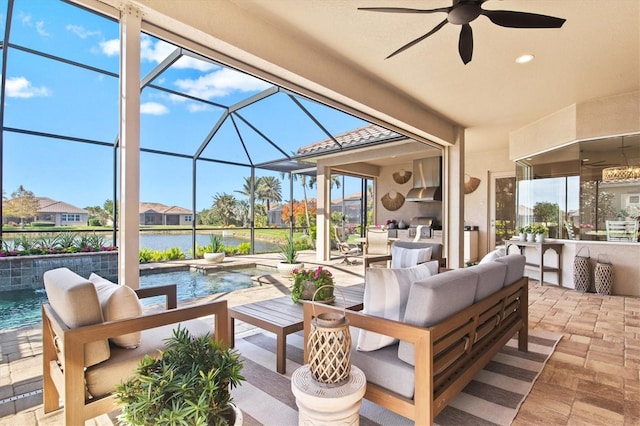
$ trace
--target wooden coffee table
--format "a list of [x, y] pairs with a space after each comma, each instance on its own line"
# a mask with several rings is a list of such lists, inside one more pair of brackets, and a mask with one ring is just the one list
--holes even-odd
[[[229, 320], [229, 336], [232, 347], [235, 343], [235, 320], [237, 319], [253, 325], [262, 329], [276, 334], [277, 349], [276, 354], [276, 371], [282, 374], [286, 373], [286, 336], [292, 333], [303, 330], [303, 305], [292, 301], [290, 295], [228, 308]], [[344, 294], [346, 309], [360, 311], [363, 307], [364, 285], [353, 285], [339, 288]], [[335, 306], [343, 307], [343, 301], [339, 290], [335, 292], [336, 299]]]

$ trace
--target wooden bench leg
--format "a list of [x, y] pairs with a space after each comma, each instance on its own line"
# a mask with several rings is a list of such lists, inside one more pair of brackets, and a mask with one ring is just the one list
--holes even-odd
[[276, 365], [276, 371], [281, 374], [286, 374], [286, 335], [282, 329], [276, 333], [277, 338]]

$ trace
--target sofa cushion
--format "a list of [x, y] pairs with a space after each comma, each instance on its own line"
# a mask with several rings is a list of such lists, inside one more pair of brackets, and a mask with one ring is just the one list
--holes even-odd
[[507, 266], [503, 263], [497, 262], [488, 262], [490, 263], [481, 264], [468, 268], [468, 271], [478, 274], [478, 284], [474, 299], [474, 303], [494, 293], [502, 288], [503, 286], [507, 270]]
[[420, 248], [412, 249], [400, 247], [394, 245], [391, 250], [392, 257], [391, 260], [391, 268], [406, 268], [420, 264], [431, 260], [432, 250], [431, 248]]
[[[90, 281], [94, 283], [103, 314], [104, 321], [111, 321], [130, 318], [134, 318], [140, 316], [143, 312], [142, 306], [134, 290], [129, 287], [116, 284], [93, 273], [89, 277]], [[141, 337], [141, 332], [136, 332], [114, 337], [109, 339], [115, 345], [130, 349], [140, 345]]]
[[[72, 329], [84, 326], [102, 323], [104, 319], [94, 284], [66, 268], [58, 268], [44, 272], [43, 276], [44, 284], [50, 306], [67, 326]], [[93, 366], [111, 357], [108, 339], [87, 343], [84, 349], [85, 367]], [[62, 336], [57, 336], [56, 342], [60, 351], [64, 351]]]
[[[458, 269], [430, 277], [424, 280], [415, 282], [411, 287], [403, 322], [423, 327], [428, 327], [473, 304], [478, 282], [478, 274], [464, 269]], [[414, 366], [414, 351], [413, 344], [400, 340], [398, 355], [400, 359]]]
[[208, 334], [213, 335], [213, 321], [204, 319], [196, 319], [178, 323], [142, 331], [142, 342], [136, 349], [125, 349], [120, 347], [112, 346], [111, 351], [111, 357], [106, 361], [87, 369], [85, 375], [86, 384], [90, 395], [97, 398], [111, 393], [115, 390], [115, 386], [131, 376], [141, 359], [147, 354], [151, 356], [158, 355], [158, 350], [163, 350], [165, 346], [164, 341], [172, 336], [173, 330], [180, 326], [188, 329], [192, 335], [197, 336]]
[[487, 254], [480, 260], [479, 264], [483, 264], [491, 262], [497, 259], [506, 255], [506, 251], [504, 246], [501, 246], [492, 251]]
[[427, 248], [431, 248], [432, 252], [431, 259], [441, 259], [443, 252], [443, 245], [440, 243], [434, 243], [422, 241], [415, 242], [413, 241], [406, 241], [398, 240], [393, 243], [393, 246], [412, 249]]
[[398, 343], [374, 351], [366, 352], [355, 350], [355, 343], [361, 333], [366, 331], [351, 327], [352, 342], [351, 363], [361, 369], [364, 373], [368, 383], [373, 383], [397, 393], [407, 398], [413, 398], [415, 389], [414, 371], [414, 367], [402, 361], [398, 357]]
[[[365, 287], [363, 303], [364, 304], [363, 313], [398, 321], [403, 319], [410, 288], [413, 282], [426, 278], [432, 275], [433, 266], [430, 262], [409, 268], [392, 269], [386, 268], [368, 268], [365, 275]], [[397, 342], [397, 340], [375, 332], [362, 330], [357, 341], [358, 350], [365, 351], [372, 351]], [[433, 262], [437, 268], [437, 262]]]
[[505, 286], [514, 282], [523, 277], [526, 260], [526, 258], [524, 255], [516, 254], [509, 254], [509, 255], [496, 259], [495, 262], [503, 263], [507, 265], [507, 271], [503, 285]]

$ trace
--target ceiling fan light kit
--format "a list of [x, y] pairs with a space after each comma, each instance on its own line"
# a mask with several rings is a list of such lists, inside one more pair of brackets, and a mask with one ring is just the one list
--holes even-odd
[[459, 54], [464, 64], [471, 62], [473, 51], [473, 36], [470, 23], [482, 15], [486, 17], [493, 23], [502, 27], [517, 28], [561, 28], [566, 19], [526, 12], [510, 11], [486, 10], [481, 7], [487, 0], [454, 0], [451, 7], [432, 9], [420, 9], [389, 7], [373, 7], [357, 8], [359, 10], [388, 13], [411, 13], [416, 14], [447, 13], [447, 17], [427, 33], [401, 47], [386, 58], [386, 60], [404, 51], [432, 35], [448, 23], [461, 26], [458, 46]]

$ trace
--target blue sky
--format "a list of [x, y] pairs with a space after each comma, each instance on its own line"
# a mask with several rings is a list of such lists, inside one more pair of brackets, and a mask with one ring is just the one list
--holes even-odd
[[[113, 144], [118, 132], [118, 79], [109, 74], [117, 74], [119, 67], [119, 31], [117, 23], [56, 0], [16, 0], [14, 7], [9, 50], [7, 62], [4, 127], [40, 132]], [[4, 132], [3, 193], [8, 197], [20, 184], [40, 196], [45, 196], [81, 207], [100, 205], [112, 196], [113, 148], [12, 132]], [[193, 156], [225, 109], [148, 87], [141, 92], [141, 147]], [[225, 106], [230, 106], [269, 87], [268, 83], [233, 70], [193, 58], [183, 57], [153, 81], [153, 85]], [[327, 138], [325, 134], [282, 92], [241, 110], [239, 114], [289, 154], [299, 147]], [[193, 160], [146, 153], [141, 155], [141, 201], [156, 202], [190, 208], [192, 204], [191, 184]], [[240, 119], [227, 120], [203, 153], [204, 157], [228, 161], [249, 163], [235, 128], [237, 127], [254, 163], [281, 158], [281, 154]], [[242, 188], [243, 176], [249, 176], [250, 169], [205, 162], [197, 162], [197, 210], [209, 207], [215, 193], [231, 193]], [[363, 121], [307, 100], [297, 98], [333, 135], [365, 125]], [[145, 76], [176, 47], [148, 35], [142, 35], [141, 77]], [[106, 74], [55, 61], [25, 52], [21, 48], [32, 49], [103, 70]], [[360, 180], [347, 178], [345, 194], [360, 191]], [[0, 0], [1, 25], [3, 34], [7, 10], [6, 0]], [[289, 198], [288, 179], [282, 182], [283, 198]], [[257, 170], [256, 176], [271, 175], [280, 177], [280, 173]], [[295, 184], [294, 199], [302, 198], [301, 185]], [[333, 198], [343, 196], [341, 189]]]

